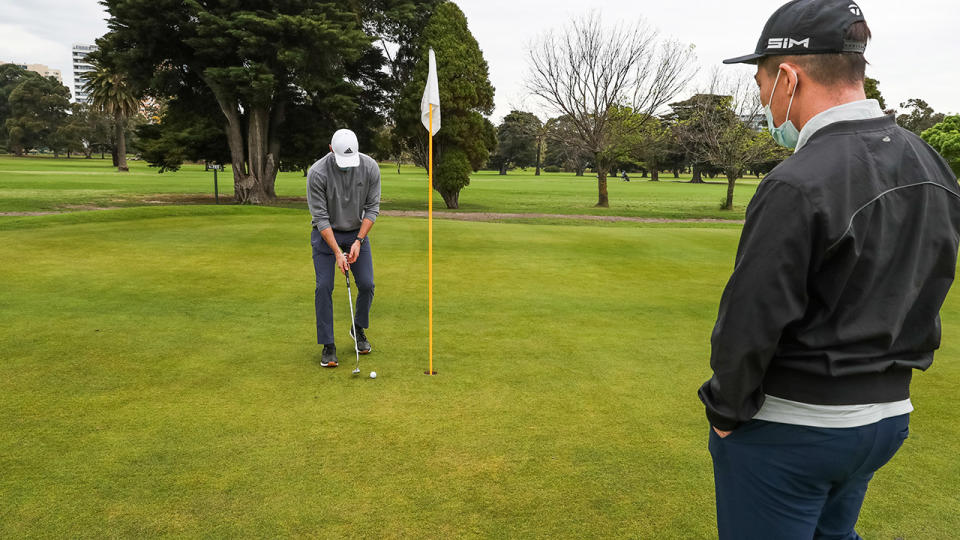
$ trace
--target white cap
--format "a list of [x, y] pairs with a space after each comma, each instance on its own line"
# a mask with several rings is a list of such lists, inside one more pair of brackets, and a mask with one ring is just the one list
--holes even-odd
[[337, 165], [342, 168], [347, 168], [358, 167], [360, 163], [360, 157], [357, 138], [353, 131], [346, 129], [342, 129], [335, 132], [330, 143], [335, 156]]

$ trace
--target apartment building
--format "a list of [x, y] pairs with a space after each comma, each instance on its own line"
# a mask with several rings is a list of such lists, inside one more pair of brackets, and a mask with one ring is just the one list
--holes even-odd
[[53, 77], [62, 84], [63, 82], [61, 71], [42, 64], [27, 64], [16, 62], [12, 62], [0, 61], [0, 64], [14, 64], [22, 69], [35, 72], [45, 77]]
[[74, 91], [74, 102], [91, 104], [91, 97], [84, 91], [84, 87], [86, 80], [83, 75], [94, 70], [93, 66], [87, 62], [86, 56], [97, 49], [97, 46], [90, 44], [74, 44], [72, 50], [73, 75], [74, 79], [73, 89]]

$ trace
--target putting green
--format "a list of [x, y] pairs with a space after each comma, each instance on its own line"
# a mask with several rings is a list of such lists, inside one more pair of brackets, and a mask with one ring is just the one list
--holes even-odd
[[[203, 206], [129, 209], [0, 220], [0, 501], [0, 537], [83, 536], [572, 537], [713, 538], [712, 474], [706, 444], [707, 427], [695, 391], [708, 374], [709, 335], [722, 286], [730, 270], [739, 230], [731, 227], [597, 226], [436, 222], [436, 378], [426, 378], [425, 220], [383, 217], [373, 234], [377, 287], [370, 336], [376, 351], [361, 361], [364, 372], [378, 371], [377, 380], [352, 376], [346, 361], [337, 371], [318, 368], [312, 308], [313, 280], [306, 214], [299, 210]], [[960, 529], [960, 416], [954, 398], [959, 377], [960, 308], [953, 294], [944, 313], [944, 348], [931, 371], [915, 378], [913, 435], [897, 458], [877, 475], [867, 498], [859, 530], [867, 538], [950, 538]], [[334, 302], [338, 322], [348, 320], [344, 289], [338, 281]], [[351, 349], [344, 322], [337, 327], [341, 352]]]

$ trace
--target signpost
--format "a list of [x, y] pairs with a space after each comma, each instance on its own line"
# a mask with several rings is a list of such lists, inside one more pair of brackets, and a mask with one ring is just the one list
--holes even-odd
[[212, 170], [214, 173], [214, 180], [215, 196], [216, 204], [219, 204], [218, 181], [217, 175], [219, 171], [223, 170], [223, 164], [212, 163], [206, 162], [206, 170], [208, 171]]

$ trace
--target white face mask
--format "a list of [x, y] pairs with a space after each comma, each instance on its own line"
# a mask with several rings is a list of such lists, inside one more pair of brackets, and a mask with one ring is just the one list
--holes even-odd
[[774, 87], [767, 104], [764, 108], [767, 120], [769, 130], [776, 143], [787, 148], [796, 148], [799, 141], [799, 137], [800, 133], [789, 118], [789, 115], [796, 92], [796, 87], [788, 105], [787, 116], [787, 120], [779, 127], [775, 126], [771, 107], [773, 98], [782, 70], [779, 70]]

